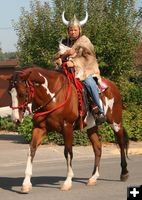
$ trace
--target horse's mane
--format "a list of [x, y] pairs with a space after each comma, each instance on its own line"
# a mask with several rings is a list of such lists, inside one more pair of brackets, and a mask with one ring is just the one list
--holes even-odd
[[30, 68], [42, 70], [51, 71], [56, 71], [61, 72], [61, 70], [53, 69], [50, 68], [50, 70], [48, 67], [44, 67], [36, 64], [27, 64], [21, 68], [21, 70], [25, 70]]
[[50, 77], [54, 77], [54, 76], [56, 77], [61, 76], [65, 78], [66, 80], [67, 78], [67, 77], [64, 72], [65, 71], [61, 69], [63, 68], [57, 69], [53, 68], [55, 69], [48, 68], [41, 66], [40, 66], [36, 64], [28, 64], [23, 67], [21, 68], [20, 69], [19, 71], [32, 71], [36, 70], [40, 72], [41, 73], [48, 74], [48, 77], [50, 74]]

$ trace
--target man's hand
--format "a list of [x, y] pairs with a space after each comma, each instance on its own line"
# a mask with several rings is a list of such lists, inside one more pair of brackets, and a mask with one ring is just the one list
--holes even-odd
[[68, 55], [73, 55], [75, 53], [75, 49], [73, 48], [69, 48], [71, 49], [66, 50], [65, 54]]
[[62, 60], [63, 59], [59, 58], [55, 60], [54, 59], [53, 63], [56, 67], [57, 69], [57, 67], [62, 65]]

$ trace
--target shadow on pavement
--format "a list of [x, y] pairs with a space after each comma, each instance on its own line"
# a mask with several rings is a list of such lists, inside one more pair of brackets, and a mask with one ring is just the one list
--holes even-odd
[[27, 143], [23, 137], [23, 136], [15, 134], [0, 134], [0, 140], [4, 140], [13, 142], [14, 143], [18, 143], [27, 144]]
[[[60, 189], [61, 185], [60, 181], [61, 182], [63, 182], [65, 179], [65, 177], [53, 176], [40, 176], [38, 177], [32, 177], [32, 186], [34, 187], [51, 188]], [[24, 194], [20, 191], [21, 189], [22, 183], [24, 179], [24, 177], [13, 178], [11, 177], [0, 177], [0, 187], [1, 189], [17, 193], [22, 194]], [[81, 183], [86, 184], [88, 179], [86, 178], [75, 178], [74, 177], [73, 182], [77, 182]], [[19, 190], [14, 189], [14, 187], [19, 187]]]

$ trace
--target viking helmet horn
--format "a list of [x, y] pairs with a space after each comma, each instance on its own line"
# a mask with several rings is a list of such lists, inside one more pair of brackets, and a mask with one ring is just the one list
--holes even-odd
[[88, 18], [88, 12], [86, 10], [86, 14], [85, 18], [81, 21], [80, 22], [80, 26], [82, 26], [87, 22]]
[[63, 11], [62, 15], [62, 19], [63, 23], [67, 26], [69, 25], [69, 21], [66, 20], [64, 15], [65, 11]]
[[69, 26], [75, 24], [73, 25], [77, 25], [81, 27], [82, 26], [87, 22], [88, 18], [88, 13], [86, 10], [86, 15], [84, 19], [80, 21], [79, 22], [75, 15], [74, 14], [74, 18], [72, 20], [68, 21], [66, 20], [64, 15], [65, 11], [63, 11], [62, 16], [62, 20], [65, 25], [69, 27]]

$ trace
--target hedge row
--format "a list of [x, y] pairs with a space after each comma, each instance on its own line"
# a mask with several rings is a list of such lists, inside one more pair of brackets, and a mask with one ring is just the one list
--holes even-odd
[[[123, 111], [123, 120], [124, 126], [126, 130], [128, 133], [130, 140], [138, 141], [142, 141], [142, 120], [141, 115], [142, 107], [137, 105], [133, 106], [133, 105], [128, 109]], [[0, 118], [0, 129], [5, 129], [11, 131], [18, 131], [19, 134], [23, 136], [26, 142], [30, 142], [31, 140], [32, 126], [32, 120], [30, 116], [26, 116], [21, 126], [15, 127], [10, 118], [11, 117], [4, 118]], [[102, 141], [107, 142], [115, 142], [115, 139], [113, 131], [110, 126], [106, 123], [104, 123], [101, 127], [99, 131], [100, 134], [102, 138]], [[88, 145], [89, 143], [88, 137], [86, 132], [86, 128], [82, 131], [75, 131], [74, 134], [74, 145]], [[47, 138], [46, 136], [43, 140], [43, 144], [51, 142], [61, 145], [63, 144], [63, 139], [61, 134], [54, 132], [50, 132]]]

